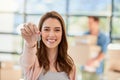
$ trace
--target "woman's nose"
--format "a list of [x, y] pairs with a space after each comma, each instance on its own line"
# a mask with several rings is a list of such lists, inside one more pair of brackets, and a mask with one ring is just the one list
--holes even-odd
[[55, 32], [54, 31], [50, 31], [49, 34], [49, 36], [55, 36]]

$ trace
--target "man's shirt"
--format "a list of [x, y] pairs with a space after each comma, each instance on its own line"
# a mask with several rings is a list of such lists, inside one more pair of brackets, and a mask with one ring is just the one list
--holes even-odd
[[[97, 45], [101, 47], [101, 52], [105, 54], [107, 51], [107, 47], [110, 41], [109, 37], [104, 34], [101, 32], [100, 31], [98, 35], [97, 39], [98, 37], [97, 44]], [[97, 68], [96, 73], [101, 74], [103, 73], [104, 67], [104, 62], [103, 61], [99, 64], [101, 65]], [[88, 32], [84, 34], [86, 34], [87, 35], [91, 33], [89, 32]]]

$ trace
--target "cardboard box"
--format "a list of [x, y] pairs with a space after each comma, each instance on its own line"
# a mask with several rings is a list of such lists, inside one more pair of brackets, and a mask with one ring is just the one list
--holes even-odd
[[14, 62], [12, 61], [0, 61], [0, 69], [12, 69], [14, 65]]
[[113, 70], [117, 71], [120, 71], [120, 62], [117, 60], [106, 60], [105, 65], [105, 71], [109, 71], [110, 70], [115, 71]]
[[[115, 70], [120, 71], [120, 61], [119, 63], [120, 59], [120, 45], [112, 44], [110, 44], [108, 48], [107, 56], [107, 60], [106, 64], [109, 64], [108, 69], [109, 70]], [[110, 46], [111, 46], [111, 47], [110, 48]]]
[[84, 35], [80, 36], [76, 36], [75, 39], [77, 45], [81, 44], [85, 44], [96, 45], [97, 43], [97, 36], [91, 35]]
[[107, 55], [108, 53], [109, 58], [113, 59], [114, 58], [115, 59], [117, 59], [115, 58], [120, 59], [120, 49], [108, 49]]
[[120, 72], [120, 64], [117, 64], [113, 63], [115, 64], [111, 63], [110, 66], [110, 68], [109, 69], [113, 71], [117, 71]]
[[20, 80], [21, 76], [22, 76], [22, 72], [20, 68], [19, 69], [17, 68], [18, 69], [12, 68], [14, 69], [0, 69], [0, 80]]
[[120, 80], [120, 72], [109, 71], [107, 72], [106, 73], [106, 77], [107, 79], [105, 80]]
[[96, 58], [98, 55], [101, 49], [99, 46], [93, 45], [78, 45], [80, 46], [77, 45], [75, 46], [69, 46], [68, 52], [69, 54], [73, 59], [76, 64], [82, 65], [86, 64], [87, 61], [92, 58]]

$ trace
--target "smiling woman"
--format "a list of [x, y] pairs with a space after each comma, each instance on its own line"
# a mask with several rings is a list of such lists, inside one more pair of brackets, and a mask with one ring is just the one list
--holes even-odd
[[[23, 68], [25, 74], [26, 80], [61, 80], [75, 80], [75, 67], [74, 63], [72, 59], [68, 54], [67, 52], [68, 46], [65, 31], [65, 25], [63, 19], [60, 14], [54, 11], [50, 11], [52, 12], [48, 12], [42, 16], [41, 20], [40, 20], [38, 28], [32, 23], [25, 24], [23, 28], [21, 30], [22, 37], [24, 38], [25, 42], [24, 50], [20, 60], [22, 68]], [[40, 41], [40, 48], [38, 48], [37, 41], [37, 37], [35, 37], [39, 35], [42, 39]]]
[[[48, 48], [54, 48], [59, 46], [56, 46], [60, 43], [62, 34], [62, 29], [60, 28], [62, 28], [60, 23], [57, 19], [51, 18], [50, 18], [46, 20], [43, 25], [42, 31], [43, 37], [42, 35], [43, 39], [42, 37], [43, 41]], [[51, 22], [52, 22], [52, 23], [51, 24]]]

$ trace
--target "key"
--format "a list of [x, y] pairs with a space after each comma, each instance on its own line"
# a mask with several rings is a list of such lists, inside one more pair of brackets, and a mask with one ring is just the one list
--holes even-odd
[[37, 37], [38, 37], [37, 42], [38, 40], [38, 48], [40, 48], [40, 41], [41, 39], [40, 32]]

